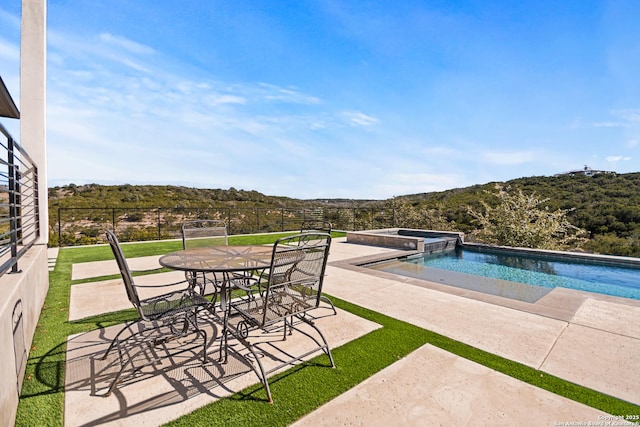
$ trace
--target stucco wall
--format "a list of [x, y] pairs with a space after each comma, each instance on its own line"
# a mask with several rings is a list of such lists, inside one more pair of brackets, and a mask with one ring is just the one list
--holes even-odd
[[49, 286], [48, 277], [48, 268], [47, 249], [45, 245], [34, 245], [20, 260], [18, 264], [21, 272], [13, 274], [4, 274], [0, 279], [0, 426], [14, 426], [15, 418], [24, 371], [33, 336]]

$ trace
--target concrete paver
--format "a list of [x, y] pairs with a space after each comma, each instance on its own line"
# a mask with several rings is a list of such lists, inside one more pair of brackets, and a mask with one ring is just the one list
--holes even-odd
[[571, 322], [577, 324], [605, 331], [638, 339], [640, 339], [640, 329], [638, 326], [638, 319], [640, 319], [640, 307], [631, 306], [604, 301], [599, 301], [590, 299], [584, 302], [573, 317]]
[[58, 254], [59, 252], [59, 248], [55, 247], [51, 248], [47, 248], [48, 264], [48, 271], [53, 271], [55, 268], [56, 263]]
[[[76, 320], [96, 315], [128, 309], [133, 307], [127, 297], [124, 285], [121, 279], [113, 279], [109, 280], [79, 284], [71, 286], [70, 298], [69, 320]], [[184, 289], [186, 285], [184, 273], [178, 271], [135, 277], [135, 283], [140, 286], [138, 290], [139, 296], [144, 299], [177, 290]], [[143, 286], [150, 286], [177, 283], [173, 286], [144, 288]]]
[[[567, 326], [566, 322], [538, 316], [532, 314], [453, 295], [383, 279], [375, 279], [362, 280], [363, 275], [329, 266], [324, 288], [327, 293], [390, 316], [441, 334], [498, 355], [536, 368], [540, 367], [559, 336]], [[362, 276], [357, 281], [354, 276]]]
[[[72, 269], [72, 280], [79, 280], [102, 276], [119, 274], [119, 270], [115, 260], [107, 260], [103, 261], [89, 262], [73, 264]], [[129, 267], [132, 271], [141, 271], [157, 269], [161, 268], [161, 267], [158, 261], [160, 255], [153, 256], [130, 258], [126, 259]]]
[[541, 369], [546, 372], [587, 387], [631, 402], [640, 405], [640, 340], [598, 329], [572, 324], [563, 333], [550, 353]]
[[354, 427], [385, 426], [461, 426], [488, 425], [553, 426], [565, 421], [596, 422], [604, 413], [579, 403], [555, 395], [429, 345], [425, 345], [405, 358], [387, 368], [295, 423], [293, 427], [322, 427], [347, 426]]

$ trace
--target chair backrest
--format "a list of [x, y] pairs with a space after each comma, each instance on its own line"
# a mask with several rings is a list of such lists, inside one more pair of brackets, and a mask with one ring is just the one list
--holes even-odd
[[128, 298], [138, 312], [141, 318], [145, 317], [141, 307], [140, 300], [135, 287], [132, 275], [125, 257], [123, 253], [119, 242], [114, 232], [107, 229], [106, 236], [112, 250], [125, 286]]
[[[281, 238], [274, 243], [267, 287], [265, 291], [262, 325], [266, 325], [281, 318], [304, 312], [319, 306], [326, 265], [331, 241], [331, 237], [329, 233], [309, 232]], [[274, 312], [281, 314], [274, 316]], [[283, 301], [289, 299], [289, 303]]]
[[332, 223], [327, 221], [319, 220], [304, 220], [301, 226], [301, 233], [316, 231], [315, 232], [331, 233], [332, 229]]
[[183, 223], [182, 228], [183, 248], [186, 249], [200, 247], [228, 245], [228, 236], [225, 222], [221, 220], [196, 220]]

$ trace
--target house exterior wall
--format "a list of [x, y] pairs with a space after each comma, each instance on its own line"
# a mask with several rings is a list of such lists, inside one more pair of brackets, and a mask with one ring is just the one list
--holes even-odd
[[27, 152], [38, 168], [39, 183], [38, 188], [40, 227], [40, 239], [18, 261], [19, 272], [0, 275], [0, 424], [10, 426], [14, 425], [25, 368], [33, 337], [49, 286], [47, 249], [48, 235], [48, 205], [46, 144], [46, 0], [22, 0], [22, 15], [20, 69], [20, 144]]
[[43, 245], [34, 245], [20, 260], [19, 264], [21, 272], [16, 273], [0, 275], [0, 350], [0, 406], [0, 425], [14, 426], [18, 402], [29, 350], [48, 288], [47, 248]]

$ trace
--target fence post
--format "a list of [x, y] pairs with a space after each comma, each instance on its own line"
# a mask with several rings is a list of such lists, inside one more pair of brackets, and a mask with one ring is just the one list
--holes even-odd
[[254, 230], [254, 233], [259, 232], [260, 229], [259, 224], [259, 208], [256, 208], [256, 230]]
[[116, 229], [115, 212], [115, 208], [112, 208], [112, 228], [114, 233], [116, 233]]
[[37, 166], [33, 165], [34, 173], [34, 184], [35, 186], [34, 191], [34, 195], [35, 213], [36, 217], [35, 219], [37, 226], [37, 234], [39, 238], [41, 236], [40, 205], [39, 185], [38, 170]]
[[356, 210], [357, 209], [353, 208], [353, 230], [356, 231], [356, 222], [357, 224], [356, 217]]
[[158, 236], [158, 240], [161, 240], [161, 222], [160, 207], [158, 207], [157, 210], [157, 220]]
[[7, 146], [8, 156], [8, 176], [9, 198], [9, 212], [10, 234], [10, 249], [11, 257], [14, 262], [10, 270], [14, 273], [18, 272], [17, 257], [17, 206], [16, 193], [17, 189], [16, 176], [16, 170], [14, 154], [14, 140], [9, 136]]
[[284, 208], [281, 208], [281, 232], [284, 232]]
[[58, 247], [60, 248], [62, 247], [61, 232], [61, 209], [62, 208], [58, 207]]

